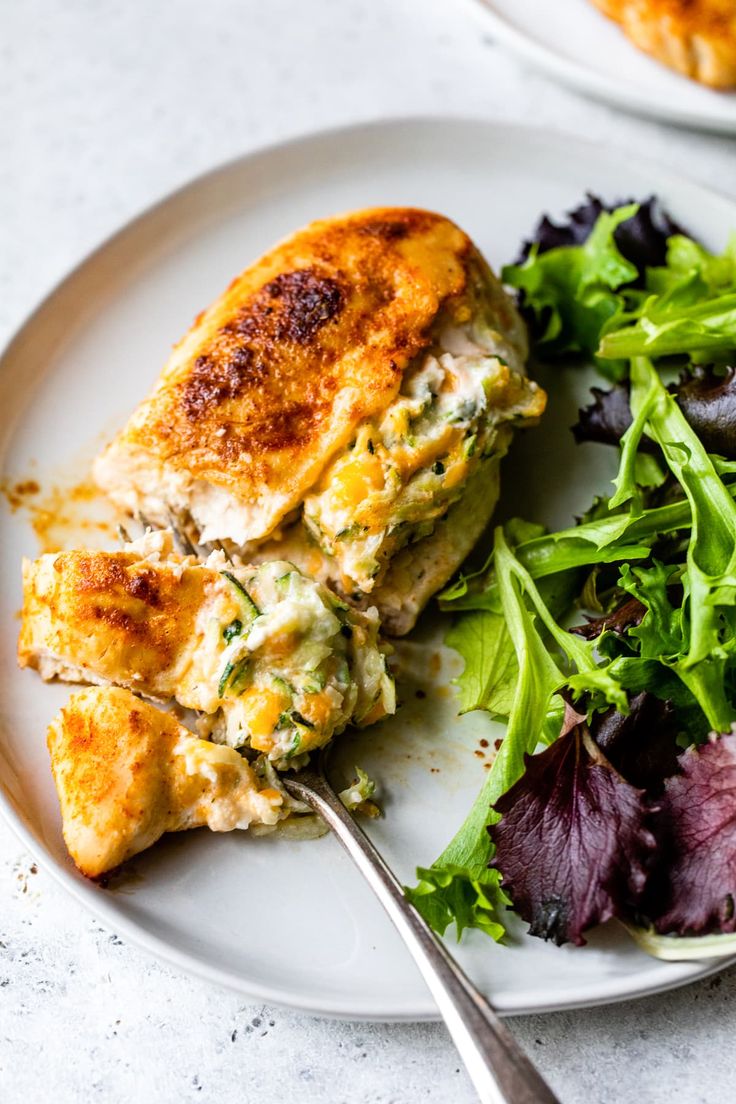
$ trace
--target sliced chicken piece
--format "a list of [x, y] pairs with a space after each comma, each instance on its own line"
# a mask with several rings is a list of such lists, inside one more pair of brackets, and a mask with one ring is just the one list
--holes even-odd
[[393, 682], [387, 671], [375, 610], [362, 613], [349, 607], [323, 585], [303, 575], [290, 562], [272, 561], [255, 566], [233, 566], [218, 552], [205, 563], [174, 554], [169, 532], [148, 535], [119, 552], [73, 551], [49, 554], [24, 563], [24, 600], [18, 652], [20, 666], [36, 668], [45, 679], [117, 684], [156, 700], [171, 701], [209, 716], [213, 737], [234, 747], [248, 746], [265, 753], [278, 767], [324, 744], [351, 723], [363, 725], [379, 719], [395, 707]]
[[80, 871], [89, 877], [98, 877], [154, 844], [165, 833], [205, 826], [217, 832], [244, 829], [253, 824], [275, 825], [281, 815], [282, 795], [278, 790], [262, 787], [248, 762], [233, 749], [198, 739], [171, 714], [161, 711], [124, 689], [91, 687], [74, 694], [48, 728], [48, 747], [62, 814], [64, 839], [70, 854]]

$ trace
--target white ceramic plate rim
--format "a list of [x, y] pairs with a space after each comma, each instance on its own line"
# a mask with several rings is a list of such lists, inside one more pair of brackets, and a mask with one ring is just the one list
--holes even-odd
[[[14, 816], [4, 793], [0, 791], [0, 813], [42, 869], [48, 873], [87, 910], [132, 944], [189, 975], [237, 992], [257, 1002], [294, 1009], [324, 1018], [390, 1022], [437, 1021], [440, 1015], [430, 997], [425, 1008], [419, 1009], [413, 1001], [404, 1009], [397, 1005], [389, 1015], [382, 1000], [372, 1007], [363, 1000], [359, 1006], [351, 1006], [345, 998], [340, 998], [339, 1007], [322, 999], [287, 998], [283, 988], [247, 983], [239, 976], [211, 966], [197, 958], [174, 948], [164, 940], [127, 921], [96, 892], [91, 893], [44, 852], [39, 851], [39, 842]], [[665, 992], [708, 977], [736, 962], [735, 957], [710, 961], [705, 967], [696, 963], [670, 963], [674, 968], [664, 981], [660, 974], [660, 968], [653, 962], [652, 970], [616, 981], [607, 981], [598, 997], [582, 996], [574, 987], [558, 991], [555, 1001], [529, 1003], [528, 995], [521, 993], [518, 1001], [508, 999], [497, 1010], [503, 1017], [602, 1006]], [[452, 952], [452, 940], [447, 945]]]
[[619, 105], [633, 113], [694, 129], [703, 129], [730, 134], [736, 133], [736, 111], [732, 120], [711, 114], [706, 110], [688, 109], [676, 104], [670, 104], [663, 98], [648, 98], [636, 87], [609, 78], [570, 58], [560, 56], [543, 44], [535, 41], [506, 21], [493, 7], [493, 0], [471, 0], [477, 16], [483, 19], [500, 41], [512, 51], [575, 90], [590, 93], [600, 100]]
[[[166, 941], [123, 917], [94, 887], [78, 880], [72, 871], [61, 866], [30, 829], [4, 789], [0, 785], [0, 814], [40, 865], [81, 904], [132, 943], [189, 974], [239, 992], [255, 1000], [295, 1008], [321, 1016], [384, 1021], [410, 1021], [438, 1019], [438, 1014], [430, 995], [421, 1005], [413, 998], [403, 1006], [396, 1000], [390, 1013], [382, 1000], [352, 1004], [347, 997], [310, 999], [278, 987], [266, 986], [206, 963], [194, 955], [174, 948]], [[112, 244], [120, 241], [146, 221], [155, 219], [163, 207], [187, 192], [199, 188], [205, 181], [225, 175], [248, 162], [260, 160], [280, 151], [307, 147], [314, 142], [339, 139], [342, 135], [408, 128], [426, 128], [450, 125], [491, 128], [517, 136], [521, 133], [530, 140], [548, 140], [549, 136], [537, 128], [491, 122], [480, 117], [422, 115], [341, 126], [299, 135], [260, 148], [205, 172], [164, 196], [112, 234], [64, 275], [18, 328], [0, 353], [3, 359], [16, 342], [22, 342], [56, 297]], [[623, 978], [602, 980], [598, 994], [573, 986], [557, 991], [554, 1000], [538, 1000], [527, 991], [505, 996], [498, 1009], [504, 1016], [602, 1005], [661, 992], [704, 978], [736, 961], [736, 957], [706, 963], [669, 963], [667, 975], [653, 959], [651, 968]], [[689, 187], [703, 199], [715, 191], [644, 161], [643, 168], [652, 172], [662, 183]], [[610, 157], [612, 152], [599, 144], [569, 136], [579, 149], [589, 149], [592, 155]]]

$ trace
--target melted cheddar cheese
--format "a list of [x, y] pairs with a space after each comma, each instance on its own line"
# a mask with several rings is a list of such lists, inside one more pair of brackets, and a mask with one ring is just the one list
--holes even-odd
[[384, 575], [393, 556], [404, 547], [430, 534], [436, 523], [461, 496], [468, 481], [484, 460], [493, 455], [501, 425], [536, 418], [544, 408], [544, 394], [518, 370], [496, 355], [442, 353], [440, 344], [406, 377], [399, 396], [380, 420], [363, 424], [347, 451], [328, 468], [314, 493], [304, 502], [304, 522], [322, 550], [335, 560], [341, 574], [343, 588], [352, 595], [369, 594]]

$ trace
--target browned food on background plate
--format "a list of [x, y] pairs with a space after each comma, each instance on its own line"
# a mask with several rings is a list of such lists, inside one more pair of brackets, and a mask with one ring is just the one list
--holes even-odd
[[736, 88], [736, 3], [732, 0], [593, 0], [597, 7], [620, 24], [624, 32], [637, 47], [678, 72], [713, 88], [724, 90]]

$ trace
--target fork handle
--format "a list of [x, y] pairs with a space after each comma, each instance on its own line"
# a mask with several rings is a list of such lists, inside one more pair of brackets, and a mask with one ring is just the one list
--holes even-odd
[[319, 813], [335, 834], [377, 896], [413, 957], [438, 1006], [482, 1104], [560, 1104], [558, 1099], [523, 1052], [512, 1035], [404, 894], [401, 884], [368, 838], [318, 770], [309, 769], [300, 773], [306, 784], [284, 777], [287, 789]]

